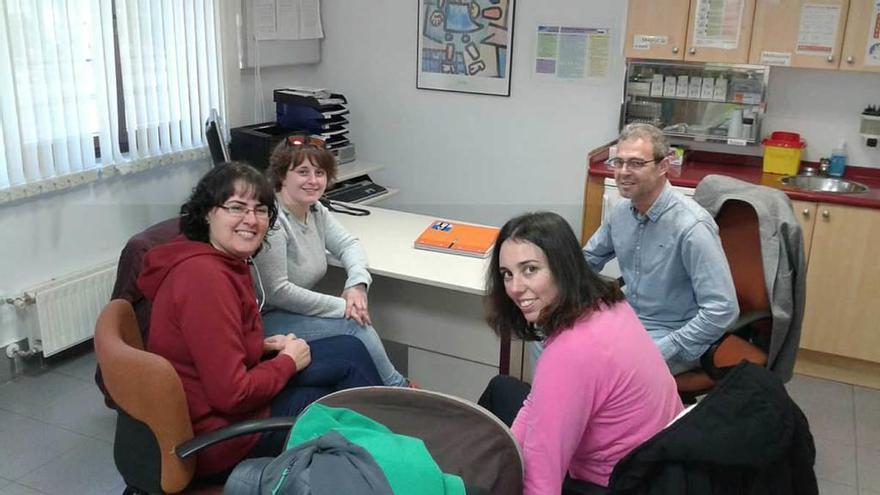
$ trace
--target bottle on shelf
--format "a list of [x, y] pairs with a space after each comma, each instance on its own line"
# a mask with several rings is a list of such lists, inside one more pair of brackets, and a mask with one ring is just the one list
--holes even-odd
[[842, 177], [845, 173], [847, 157], [847, 146], [845, 141], [841, 140], [839, 146], [833, 149], [830, 159], [830, 163], [827, 171], [828, 175], [835, 177]]

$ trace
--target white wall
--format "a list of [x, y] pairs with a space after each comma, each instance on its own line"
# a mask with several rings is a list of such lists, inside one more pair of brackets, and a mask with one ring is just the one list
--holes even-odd
[[[103, 180], [77, 188], [0, 206], [0, 231], [3, 235], [0, 245], [0, 298], [19, 295], [23, 290], [56, 277], [75, 272], [118, 257], [120, 251], [129, 237], [147, 226], [174, 215], [198, 179], [210, 167], [206, 159], [195, 162], [154, 169], [136, 174]], [[12, 306], [3, 303], [0, 307], [0, 347], [27, 336], [26, 329]]]
[[765, 135], [774, 130], [787, 130], [800, 133], [808, 144], [803, 159], [816, 162], [821, 157], [830, 156], [831, 150], [842, 138], [847, 141], [849, 154], [848, 164], [880, 169], [880, 148], [867, 148], [858, 133], [861, 113], [868, 105], [880, 105], [880, 73], [857, 73], [841, 71], [772, 67], [768, 92], [768, 107], [762, 131]]
[[[497, 225], [524, 210], [549, 209], [560, 212], [579, 230], [587, 150], [614, 138], [622, 91], [623, 65], [620, 57], [616, 57], [608, 80], [592, 85], [536, 82], [531, 77], [537, 21], [611, 28], [614, 34], [614, 53], [619, 53], [626, 2], [590, 1], [517, 2], [510, 97], [416, 90], [417, 3], [394, 0], [349, 1], [327, 0], [321, 3], [325, 34], [320, 65], [263, 70], [262, 76], [269, 112], [274, 112], [270, 89], [290, 84], [319, 85], [345, 94], [352, 110], [352, 136], [359, 158], [385, 165], [385, 170], [374, 177], [380, 182], [401, 189], [400, 194], [383, 202], [382, 206]], [[227, 85], [230, 96], [230, 121], [253, 122], [253, 71], [229, 71]]]

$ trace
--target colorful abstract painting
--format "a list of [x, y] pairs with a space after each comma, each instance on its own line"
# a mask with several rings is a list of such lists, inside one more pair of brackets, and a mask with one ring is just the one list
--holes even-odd
[[417, 88], [432, 89], [510, 96], [510, 65], [513, 36], [514, 0], [419, 0], [419, 27]]

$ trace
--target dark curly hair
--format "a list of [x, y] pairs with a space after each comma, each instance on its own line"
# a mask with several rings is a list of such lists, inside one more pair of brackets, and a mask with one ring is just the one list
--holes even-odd
[[559, 297], [554, 305], [543, 310], [536, 323], [548, 337], [573, 326], [577, 320], [600, 308], [600, 304], [611, 305], [625, 298], [616, 283], [605, 281], [592, 271], [585, 259], [577, 239], [568, 223], [558, 214], [550, 212], [536, 212], [522, 215], [509, 220], [502, 228], [493, 250], [486, 278], [486, 295], [484, 299], [486, 310], [486, 321], [498, 335], [507, 336], [512, 334], [521, 339], [537, 340], [536, 328], [527, 322], [521, 311], [506, 293], [503, 276], [500, 271], [500, 252], [502, 244], [508, 239], [530, 242], [543, 251], [558, 289]]
[[266, 178], [261, 172], [245, 162], [235, 161], [219, 164], [204, 175], [193, 189], [189, 199], [180, 207], [180, 230], [188, 239], [203, 242], [210, 242], [209, 236], [208, 213], [215, 207], [222, 205], [238, 191], [242, 195], [252, 196], [269, 209], [269, 229], [273, 228], [278, 212], [273, 189]]
[[266, 172], [275, 190], [279, 191], [288, 171], [298, 167], [307, 157], [311, 164], [325, 172], [328, 186], [335, 180], [338, 170], [338, 165], [335, 158], [331, 152], [321, 147], [310, 145], [295, 146], [289, 145], [287, 139], [283, 139], [274, 149], [269, 158], [269, 166]]

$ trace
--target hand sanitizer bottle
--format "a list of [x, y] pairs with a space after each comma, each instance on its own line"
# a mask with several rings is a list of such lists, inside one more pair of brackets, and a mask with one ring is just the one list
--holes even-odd
[[839, 146], [833, 149], [830, 160], [830, 164], [827, 171], [828, 175], [835, 177], [842, 177], [845, 173], [847, 157], [847, 147], [845, 141], [841, 140]]

